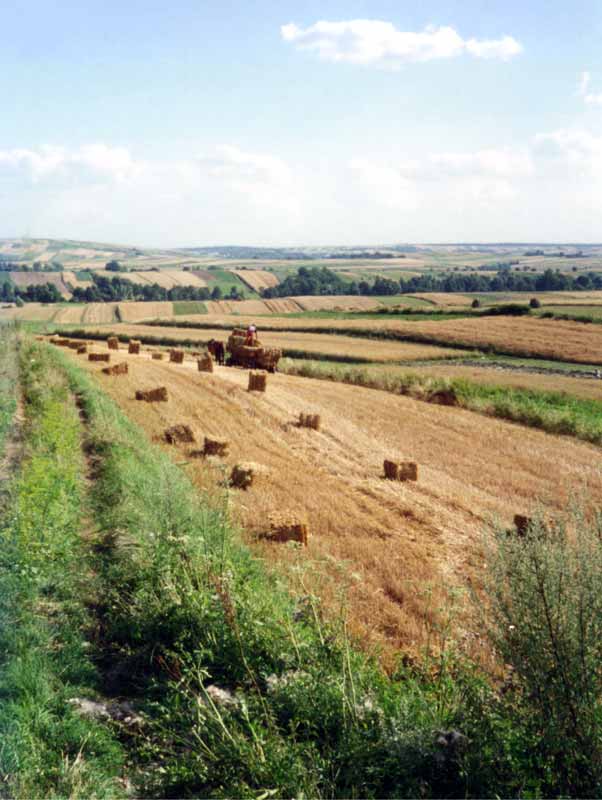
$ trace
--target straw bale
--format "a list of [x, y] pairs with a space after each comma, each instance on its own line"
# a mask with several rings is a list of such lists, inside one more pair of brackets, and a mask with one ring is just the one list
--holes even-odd
[[165, 440], [170, 444], [187, 443], [194, 443], [196, 440], [194, 433], [190, 426], [183, 424], [177, 424], [166, 429], [164, 433]]
[[128, 354], [140, 354], [140, 348], [141, 344], [139, 340], [131, 339], [128, 346]]
[[514, 526], [516, 530], [516, 534], [521, 537], [527, 534], [532, 524], [532, 518], [525, 515], [519, 514], [515, 514], [514, 519]]
[[109, 367], [106, 367], [101, 370], [104, 374], [111, 375], [121, 375], [128, 374], [128, 362], [123, 362]]
[[265, 392], [267, 384], [267, 373], [263, 372], [255, 372], [251, 371], [249, 374], [248, 391], [252, 391]]
[[83, 344], [84, 345], [79, 345], [76, 352], [78, 353], [76, 354], [83, 354], [87, 353], [87, 345]]
[[157, 352], [153, 352], [152, 355], [152, 359], [155, 360], [163, 360], [164, 355], [162, 354], [164, 353]]
[[299, 416], [299, 421], [298, 423], [299, 427], [304, 427], [312, 429], [317, 431], [320, 430], [321, 422], [320, 415], [316, 414], [312, 414], [306, 413], [301, 412]]
[[396, 462], [389, 460], [384, 460], [383, 466], [385, 478], [390, 480], [409, 481], [417, 481], [418, 477], [418, 465], [414, 462]]
[[103, 362], [110, 362], [110, 353], [88, 353], [88, 361]]
[[251, 486], [258, 476], [267, 473], [267, 469], [262, 465], [252, 462], [242, 462], [235, 465], [232, 470], [230, 477], [230, 483], [234, 488], [246, 489]]
[[179, 364], [183, 363], [184, 357], [184, 353], [182, 350], [172, 349], [170, 351], [170, 362], [178, 363]]
[[277, 512], [273, 512], [269, 514], [269, 530], [264, 537], [270, 541], [279, 542], [295, 541], [307, 547], [309, 534], [307, 521], [289, 513]]
[[113, 336], [107, 338], [107, 344], [109, 349], [114, 350], [118, 350], [119, 348], [119, 342], [118, 337]]
[[458, 399], [455, 391], [452, 387], [448, 389], [442, 389], [431, 392], [428, 396], [428, 401], [434, 403], [447, 406], [458, 406]]
[[67, 346], [69, 348], [77, 351], [81, 344], [82, 343], [78, 340], [69, 340]]
[[210, 456], [214, 455], [223, 456], [227, 455], [229, 444], [228, 440], [218, 439], [213, 439], [205, 436], [204, 441], [204, 456]]
[[159, 402], [168, 400], [167, 387], [159, 387], [151, 390], [136, 390], [134, 399], [149, 402]]
[[198, 371], [201, 372], [213, 372], [213, 360], [210, 354], [208, 353], [199, 358], [197, 361]]

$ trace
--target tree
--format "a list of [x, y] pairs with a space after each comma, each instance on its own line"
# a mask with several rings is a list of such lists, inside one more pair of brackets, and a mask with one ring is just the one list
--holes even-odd
[[471, 304], [472, 309], [476, 309], [480, 308], [481, 304], [478, 298], [474, 298]]
[[211, 299], [215, 301], [218, 301], [222, 299], [222, 291], [220, 287], [219, 286], [215, 286], [212, 291], [211, 294]]
[[109, 271], [117, 272], [126, 271], [117, 260], [112, 260], [105, 264], [105, 269]]
[[537, 309], [541, 307], [541, 302], [536, 298], [534, 297], [530, 299], [529, 304], [530, 308], [535, 309]]

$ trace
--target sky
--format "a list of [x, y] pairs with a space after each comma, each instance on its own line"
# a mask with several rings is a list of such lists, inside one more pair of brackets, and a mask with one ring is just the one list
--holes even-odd
[[13, 0], [0, 6], [0, 237], [63, 238], [156, 247], [231, 245], [284, 246], [319, 245], [369, 245], [409, 242], [602, 242], [602, 8], [600, 0], [504, 0], [443, 0], [410, 4], [401, 0], [342, 0], [292, 3], [286, 0]]

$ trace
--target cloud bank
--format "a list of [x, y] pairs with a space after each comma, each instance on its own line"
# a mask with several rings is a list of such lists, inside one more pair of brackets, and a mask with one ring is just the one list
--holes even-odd
[[103, 143], [85, 144], [75, 148], [49, 145], [0, 151], [0, 217], [3, 221], [2, 236], [24, 234], [163, 246], [224, 243], [270, 245], [383, 243], [397, 241], [507, 241], [550, 240], [597, 241], [600, 237], [597, 209], [602, 205], [602, 136], [582, 128], [543, 131], [516, 147], [406, 152], [400, 149], [396, 158], [384, 160], [379, 152], [359, 152], [352, 158], [329, 162], [327, 170], [320, 162], [292, 163], [277, 153], [251, 151], [230, 143], [219, 143], [202, 151], [152, 160], [144, 160], [128, 149]]
[[338, 22], [320, 21], [304, 29], [293, 23], [281, 26], [281, 35], [283, 40], [294, 45], [299, 49], [315, 53], [323, 60], [338, 63], [342, 62], [368, 66], [375, 66], [395, 69], [406, 63], [414, 63], [453, 58], [466, 55], [482, 59], [494, 59], [506, 61], [521, 53], [523, 49], [521, 44], [511, 36], [503, 36], [497, 39], [463, 39], [453, 27], [439, 27], [429, 26], [420, 32], [400, 31], [389, 21], [358, 19]]

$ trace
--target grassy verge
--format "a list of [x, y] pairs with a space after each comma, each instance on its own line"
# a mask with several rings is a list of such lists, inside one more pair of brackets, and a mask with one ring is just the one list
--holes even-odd
[[64, 377], [45, 348], [21, 346], [21, 370], [26, 408], [23, 460], [10, 489], [8, 502], [0, 522], [0, 794], [15, 797], [114, 797], [122, 794], [117, 778], [121, 763], [120, 750], [109, 728], [79, 715], [71, 701], [80, 694], [95, 695], [97, 677], [83, 636], [89, 619], [83, 602], [85, 581], [90, 571], [80, 538], [84, 492], [79, 418]]
[[434, 394], [441, 390], [453, 390], [458, 406], [481, 413], [509, 420], [557, 434], [564, 434], [597, 444], [602, 444], [602, 402], [574, 397], [563, 393], [481, 384], [461, 379], [444, 379], [421, 376], [414, 373], [403, 374], [371, 373], [365, 369], [305, 360], [299, 363], [284, 358], [279, 365], [279, 370], [288, 374], [342, 382], [411, 396], [417, 399], [429, 401]]
[[0, 326], [0, 459], [3, 455], [5, 441], [11, 427], [16, 407], [17, 379], [18, 373], [16, 351], [16, 330], [14, 326]]

